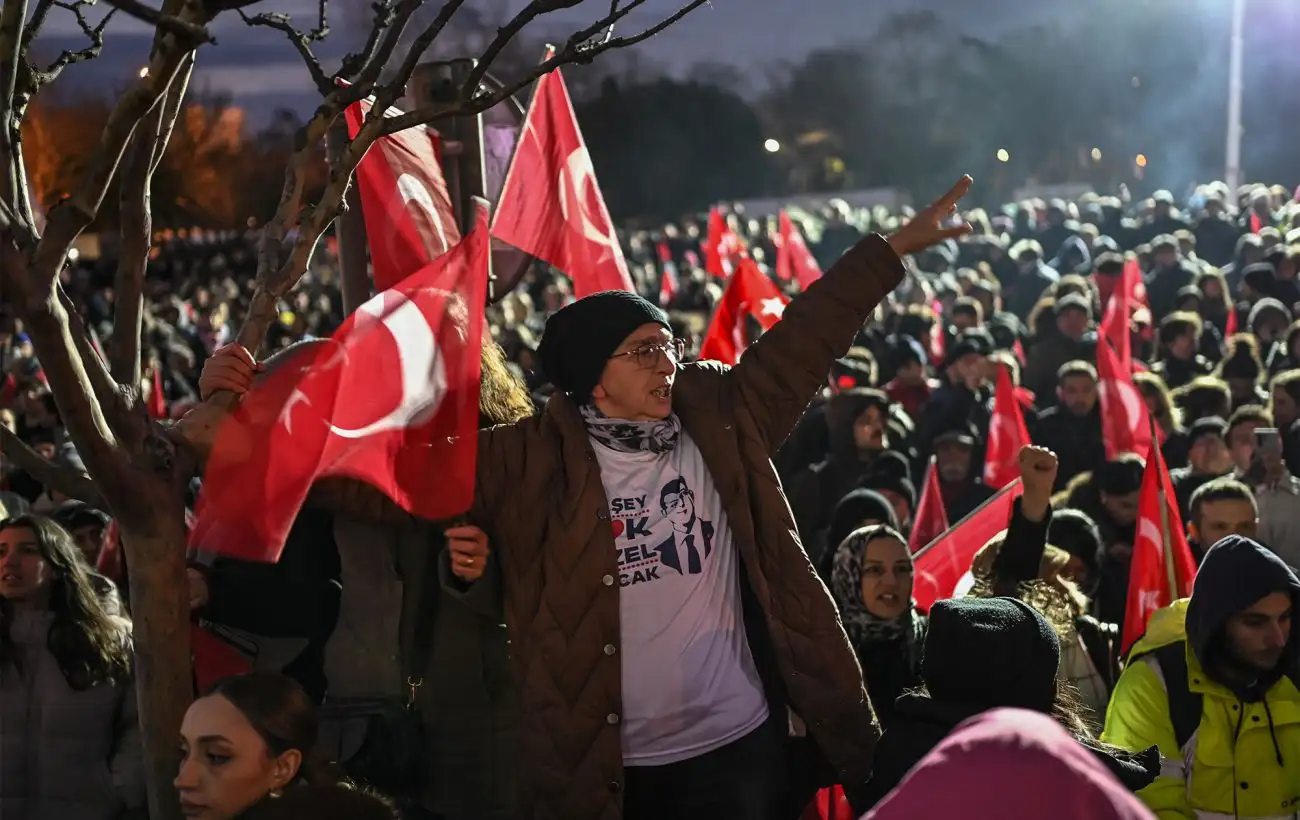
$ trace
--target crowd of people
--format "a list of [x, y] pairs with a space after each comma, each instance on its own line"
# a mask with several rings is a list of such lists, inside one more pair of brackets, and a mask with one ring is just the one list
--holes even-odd
[[[749, 256], [793, 298], [771, 330], [751, 327], [748, 349], [733, 368], [694, 360], [726, 283], [707, 271], [704, 220], [621, 235], [638, 293], [608, 292], [575, 300], [566, 277], [539, 266], [488, 312], [494, 342], [484, 346], [476, 504], [456, 525], [417, 520], [358, 482], [322, 482], [299, 515], [276, 565], [221, 559], [188, 570], [194, 622], [249, 647], [258, 670], [206, 686], [185, 716], [175, 785], [188, 818], [615, 818], [975, 817], [1280, 818], [1300, 812], [1300, 646], [1290, 628], [1300, 584], [1300, 207], [1282, 187], [1201, 185], [1188, 194], [1023, 202], [949, 221], [969, 181], [923, 210], [856, 212], [834, 201], [803, 226], [824, 276], [805, 290], [774, 276], [778, 221], [721, 209]], [[0, 547], [0, 819], [67, 820], [144, 817], [144, 780], [132, 677], [130, 615], [109, 512], [63, 497], [5, 461]], [[251, 296], [252, 236], [160, 233], [150, 268], [143, 389], [172, 418], [219, 390], [253, 390], [260, 371], [251, 354], [229, 343]], [[1131, 649], [1122, 642], [1146, 453], [1107, 454], [1099, 396], [1097, 328], [1130, 257], [1138, 259], [1148, 302], [1130, 323], [1136, 384], [1157, 427], [1189, 544], [1200, 567], [1191, 597], [1158, 610]], [[932, 462], [947, 522], [958, 522], [995, 494], [983, 481], [997, 378], [1010, 373], [1031, 439], [1016, 462], [1023, 486], [1006, 530], [975, 555], [972, 590], [921, 611], [914, 601], [913, 530], [932, 526], [918, 496]], [[49, 459], [79, 467], [20, 320], [0, 316], [0, 351], [7, 376], [0, 421]], [[327, 244], [271, 335], [267, 363], [297, 340], [330, 334], [342, 319], [336, 259]], [[66, 285], [98, 337], [112, 337], [111, 260], [78, 260]], [[1258, 431], [1274, 429], [1281, 447], [1262, 452]]]

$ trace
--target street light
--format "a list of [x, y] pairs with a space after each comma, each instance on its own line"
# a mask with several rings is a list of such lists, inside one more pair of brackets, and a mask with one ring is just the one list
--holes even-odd
[[1145, 168], [1148, 163], [1147, 158], [1145, 154], [1138, 154], [1135, 160], [1135, 164], [1140, 168]]
[[779, 152], [781, 148], [781, 145], [777, 139], [769, 138], [764, 141], [764, 149], [769, 153], [775, 154]]
[[1008, 162], [1010, 157], [1009, 152], [1004, 148], [1000, 148], [997, 152], [996, 156], [999, 161], [1004, 163]]
[[141, 80], [149, 76], [149, 70], [148, 66], [144, 66], [138, 70], [138, 76]]
[[1095, 162], [1099, 162], [1102, 157], [1102, 153], [1100, 148], [1094, 147], [1091, 151], [1091, 157]]

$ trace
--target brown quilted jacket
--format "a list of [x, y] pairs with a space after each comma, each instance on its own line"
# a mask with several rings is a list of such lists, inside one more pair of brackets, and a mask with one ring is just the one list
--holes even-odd
[[[621, 652], [616, 550], [599, 469], [575, 405], [557, 396], [540, 416], [480, 433], [476, 502], [469, 518], [489, 534], [503, 584], [504, 604], [520, 701], [518, 764], [520, 817], [550, 820], [619, 820], [623, 774], [620, 744]], [[764, 681], [773, 705], [788, 705], [804, 722], [817, 747], [844, 784], [866, 780], [879, 732], [862, 681], [862, 674], [827, 591], [807, 559], [771, 459], [872, 310], [904, 277], [901, 261], [882, 238], [870, 236], [785, 309], [783, 320], [751, 347], [733, 369], [713, 363], [687, 364], [678, 372], [673, 408], [700, 449], [720, 494], [742, 560], [745, 595], [757, 617], [746, 619], [757, 659], [766, 654], [773, 661]]]

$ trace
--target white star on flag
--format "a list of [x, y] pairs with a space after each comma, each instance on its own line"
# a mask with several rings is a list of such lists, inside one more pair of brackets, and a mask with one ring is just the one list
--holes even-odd
[[762, 304], [761, 313], [779, 318], [783, 315], [785, 305], [781, 299], [775, 298], [762, 299]]

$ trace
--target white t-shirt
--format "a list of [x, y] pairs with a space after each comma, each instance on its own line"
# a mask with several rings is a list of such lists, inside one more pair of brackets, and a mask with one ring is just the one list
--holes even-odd
[[592, 439], [611, 513], [620, 570], [620, 609], [623, 712], [622, 747], [625, 765], [661, 765], [697, 757], [738, 739], [761, 725], [768, 716], [767, 702], [746, 637], [740, 596], [739, 561], [718, 493], [697, 447], [684, 430], [674, 451], [664, 454], [615, 451]]

